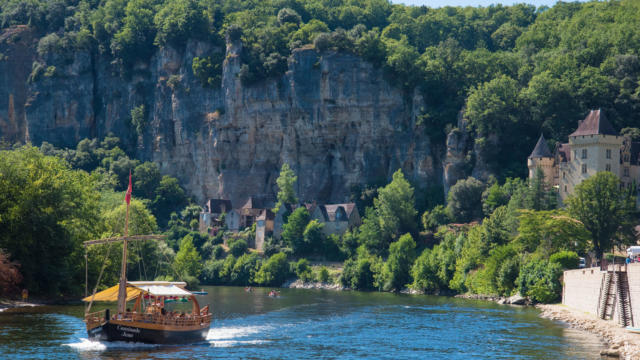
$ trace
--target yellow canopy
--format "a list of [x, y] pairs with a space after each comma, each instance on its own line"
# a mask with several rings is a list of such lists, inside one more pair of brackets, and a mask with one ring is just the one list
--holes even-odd
[[[95, 294], [95, 297], [93, 297], [93, 301], [114, 302], [118, 300], [119, 284], [99, 292]], [[126, 299], [129, 301], [137, 297], [143, 290], [133, 286], [127, 286], [127, 295]], [[81, 300], [85, 302], [90, 302], [93, 296], [89, 296]]]

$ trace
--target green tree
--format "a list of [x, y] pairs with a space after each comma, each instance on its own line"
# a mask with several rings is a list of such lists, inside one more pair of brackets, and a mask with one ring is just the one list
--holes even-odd
[[[146, 202], [138, 199], [132, 198], [129, 208], [129, 224], [128, 229], [129, 235], [142, 235], [154, 233], [157, 229], [156, 219], [146, 206]], [[124, 235], [125, 222], [126, 218], [127, 206], [124, 202], [125, 195], [122, 193], [122, 203], [115, 208], [104, 213], [104, 217], [107, 227], [112, 234]]]
[[254, 252], [252, 253], [244, 254], [237, 258], [234, 265], [230, 275], [230, 282], [235, 285], [247, 285], [255, 283], [255, 277], [260, 268], [261, 262], [260, 256]]
[[246, 253], [248, 249], [248, 246], [246, 241], [241, 239], [239, 239], [232, 242], [229, 247], [229, 250], [232, 255], [236, 257], [239, 257]]
[[135, 167], [132, 176], [133, 180], [133, 196], [140, 197], [147, 199], [153, 199], [161, 180], [161, 175], [157, 164], [152, 162], [145, 162]]
[[43, 155], [36, 147], [24, 146], [11, 151], [0, 151], [0, 248], [12, 255], [10, 260], [20, 262], [20, 271], [24, 277], [24, 285], [35, 295], [53, 295], [78, 293], [84, 278], [83, 253], [81, 243], [94, 237], [103, 231], [98, 204], [98, 194], [93, 188], [94, 184], [91, 177], [85, 172], [71, 170], [66, 162], [58, 158]]
[[633, 228], [636, 214], [635, 201], [635, 195], [631, 190], [621, 189], [620, 182], [617, 176], [609, 172], [600, 172], [585, 180], [575, 188], [574, 194], [568, 197], [565, 202], [568, 206], [569, 213], [582, 223], [584, 227], [590, 234], [591, 243], [597, 259], [601, 259], [603, 252], [611, 249], [613, 245], [632, 244], [635, 240]]
[[310, 220], [310, 216], [307, 210], [304, 206], [296, 208], [288, 218], [287, 223], [283, 225], [283, 230], [281, 236], [284, 242], [296, 253], [304, 252], [308, 249], [306, 245], [304, 235], [306, 227]]
[[180, 242], [180, 249], [176, 255], [174, 262], [174, 270], [183, 277], [188, 276], [198, 277], [202, 270], [201, 257], [197, 250], [193, 244], [191, 237], [187, 236]]
[[269, 258], [262, 266], [256, 275], [256, 283], [267, 286], [281, 286], [289, 275], [289, 263], [288, 265], [286, 254], [282, 253], [277, 253]]
[[590, 237], [590, 235], [583, 223], [569, 216], [566, 211], [557, 210], [551, 211], [543, 211], [521, 210], [518, 219], [519, 223], [517, 236], [514, 243], [520, 251], [532, 252], [537, 251], [547, 257], [553, 253], [562, 250], [567, 250], [580, 251], [585, 250], [586, 244]]
[[166, 226], [171, 213], [183, 208], [187, 203], [187, 198], [185, 193], [179, 184], [178, 180], [172, 177], [165, 175], [161, 179], [150, 207], [157, 216], [161, 227]]
[[414, 189], [405, 178], [400, 168], [393, 175], [393, 180], [386, 186], [378, 190], [378, 197], [374, 200], [374, 204], [379, 220], [381, 229], [384, 237], [396, 239], [401, 233], [406, 232], [416, 233], [417, 225], [417, 212], [415, 208]]
[[422, 223], [424, 230], [435, 231], [439, 226], [447, 224], [449, 221], [449, 217], [447, 213], [446, 208], [442, 205], [437, 205], [430, 211], [425, 211], [422, 216]]
[[416, 244], [410, 234], [404, 234], [398, 241], [391, 244], [389, 251], [389, 257], [385, 265], [385, 290], [390, 290], [399, 291], [406, 286], [409, 285], [411, 280], [410, 271], [416, 256], [415, 253]]
[[277, 196], [278, 201], [274, 210], [274, 213], [278, 211], [279, 207], [286, 203], [292, 204], [297, 202], [297, 199], [295, 195], [294, 185], [297, 180], [297, 177], [293, 171], [289, 166], [288, 163], [283, 163], [280, 173], [276, 181], [279, 190]]
[[302, 253], [321, 252], [325, 244], [325, 236], [323, 232], [324, 224], [321, 223], [314, 219], [309, 222], [305, 228], [303, 235], [304, 243], [304, 247], [300, 251]]
[[455, 221], [464, 223], [474, 220], [480, 219], [482, 215], [482, 195], [485, 188], [484, 184], [478, 180], [472, 177], [470, 177], [464, 180], [460, 180], [450, 189], [447, 200], [447, 210], [449, 214]]
[[207, 23], [201, 3], [195, 0], [167, 0], [154, 17], [154, 22], [157, 32], [155, 40], [155, 44], [160, 45], [184, 46], [189, 38], [200, 37], [207, 33]]

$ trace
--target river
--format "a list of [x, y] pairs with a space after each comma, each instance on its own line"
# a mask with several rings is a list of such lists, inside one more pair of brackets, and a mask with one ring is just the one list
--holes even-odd
[[482, 301], [430, 296], [397, 295], [385, 293], [339, 292], [318, 290], [282, 289], [280, 298], [267, 297], [268, 289], [256, 288], [251, 294], [238, 287], [204, 287], [210, 295], [198, 297], [200, 304], [213, 304], [214, 321], [206, 342], [187, 346], [158, 346], [139, 344], [93, 342], [88, 340], [82, 318], [83, 306], [43, 306], [25, 309], [13, 309], [0, 313], [0, 358], [23, 359], [189, 359], [198, 358], [247, 359], [283, 358], [292, 359], [325, 358], [444, 359], [600, 359], [599, 352], [604, 346], [596, 336], [538, 317], [538, 311], [532, 308], [513, 307]]

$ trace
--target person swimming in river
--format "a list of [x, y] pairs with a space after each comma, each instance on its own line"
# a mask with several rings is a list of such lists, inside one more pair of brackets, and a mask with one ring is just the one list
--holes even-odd
[[279, 297], [280, 295], [280, 293], [279, 292], [275, 290], [271, 290], [269, 293], [269, 297]]
[[245, 288], [245, 292], [252, 292], [252, 287], [250, 286], [246, 287]]

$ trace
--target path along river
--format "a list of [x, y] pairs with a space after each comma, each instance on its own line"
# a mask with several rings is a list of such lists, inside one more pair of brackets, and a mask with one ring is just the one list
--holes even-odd
[[298, 359], [319, 358], [452, 359], [600, 359], [599, 352], [604, 346], [597, 337], [538, 317], [538, 311], [532, 308], [513, 307], [482, 301], [430, 296], [292, 289], [282, 289], [280, 298], [267, 297], [268, 289], [255, 289], [251, 294], [238, 287], [204, 287], [210, 295], [198, 297], [201, 304], [213, 304], [214, 321], [206, 342], [187, 346], [157, 346], [138, 344], [93, 342], [88, 340], [82, 320], [83, 306], [43, 306], [25, 309], [13, 309], [0, 313], [0, 359], [178, 359], [209, 358]]

